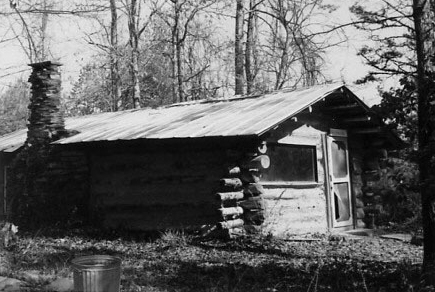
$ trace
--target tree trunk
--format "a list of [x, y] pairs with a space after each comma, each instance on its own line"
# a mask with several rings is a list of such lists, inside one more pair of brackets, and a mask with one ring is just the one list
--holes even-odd
[[132, 52], [132, 71], [133, 91], [133, 108], [140, 108], [140, 96], [141, 94], [139, 76], [139, 52], [137, 46]]
[[286, 34], [285, 38], [285, 45], [282, 49], [281, 56], [279, 62], [279, 68], [276, 74], [275, 90], [281, 89], [284, 85], [286, 79], [285, 77], [286, 73], [286, 69], [288, 65], [288, 51], [290, 47], [290, 29], [285, 21], [286, 20], [283, 20], [283, 24], [285, 27]]
[[176, 27], [175, 31], [176, 43], [176, 51], [177, 73], [177, 82], [178, 94], [178, 98], [180, 102], [185, 101], [184, 99], [183, 84], [182, 63], [181, 54], [182, 56], [182, 40], [180, 40], [179, 19], [180, 21], [180, 9], [182, 8], [177, 5], [178, 1], [175, 5], [176, 5], [175, 16]]
[[431, 69], [428, 63], [430, 59], [425, 48], [425, 40], [427, 43], [424, 26], [424, 15], [428, 5], [424, 6], [425, 0], [413, 0], [413, 14], [415, 30], [415, 34], [417, 61], [417, 80], [418, 108], [418, 132], [419, 154], [420, 186], [422, 209], [422, 215], [424, 238], [423, 279], [425, 285], [435, 285], [435, 194], [434, 167], [430, 164], [434, 157], [433, 148], [433, 127], [430, 115], [431, 115], [430, 93], [433, 85], [429, 77]]
[[255, 0], [250, 0], [250, 9], [248, 13], [247, 30], [246, 42], [245, 49], [245, 70], [246, 78], [247, 94], [251, 94], [253, 90], [254, 81], [254, 77], [252, 65], [252, 55], [254, 43], [254, 19], [255, 13], [253, 10], [255, 7]]
[[173, 103], [177, 103], [179, 100], [178, 101], [177, 86], [177, 80], [176, 78], [177, 74], [176, 63], [177, 65], [176, 58], [176, 36], [174, 28], [172, 29], [171, 46], [171, 59], [172, 87], [172, 93]]
[[36, 56], [36, 61], [41, 62], [46, 60], [47, 56], [46, 44], [47, 30], [48, 16], [49, 16], [47, 11], [49, 7], [47, 4], [47, 0], [44, 0], [43, 4], [44, 10], [42, 14], [41, 20], [40, 41], [38, 53], [38, 56]]
[[177, 76], [178, 88], [178, 92], [179, 100], [181, 101], [185, 101], [183, 87], [183, 80], [182, 67], [181, 54], [182, 46], [178, 41], [177, 46]]
[[119, 70], [119, 65], [117, 51], [118, 44], [117, 21], [117, 9], [115, 0], [110, 0], [111, 17], [110, 38], [110, 61], [111, 83], [112, 112], [118, 110], [118, 103], [121, 98], [121, 92]]
[[182, 42], [180, 39], [180, 13], [181, 8], [179, 4], [178, 0], [173, 0], [174, 18], [174, 23], [172, 27], [171, 34], [172, 57], [171, 62], [172, 68], [173, 90], [173, 98], [174, 102], [183, 102], [183, 90], [182, 65], [181, 54], [182, 46]]
[[139, 11], [138, 6], [139, 2], [136, 0], [131, 0], [129, 8], [128, 6], [129, 16], [128, 26], [129, 28], [129, 41], [131, 49], [131, 58], [130, 62], [131, 68], [131, 77], [133, 90], [133, 94], [132, 98], [133, 102], [133, 108], [140, 108], [140, 96], [141, 94], [139, 80], [139, 49], [138, 47], [139, 43], [139, 39], [137, 25], [137, 18]]
[[235, 95], [239, 95], [243, 94], [243, 82], [244, 68], [243, 61], [244, 57], [243, 50], [243, 28], [244, 16], [243, 5], [244, 0], [237, 0], [236, 9], [235, 37]]

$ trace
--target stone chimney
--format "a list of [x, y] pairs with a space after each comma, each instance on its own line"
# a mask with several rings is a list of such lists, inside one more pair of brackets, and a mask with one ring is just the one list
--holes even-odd
[[38, 145], [43, 145], [60, 138], [66, 134], [63, 115], [60, 109], [61, 79], [59, 69], [60, 63], [47, 61], [43, 62], [30, 64], [33, 70], [28, 80], [31, 84], [31, 94], [30, 103], [28, 107], [30, 111], [28, 122], [27, 146]]

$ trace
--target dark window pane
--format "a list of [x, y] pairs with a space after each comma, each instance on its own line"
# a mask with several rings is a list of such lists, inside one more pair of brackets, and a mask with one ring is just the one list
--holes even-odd
[[333, 185], [334, 198], [335, 212], [335, 218], [337, 222], [346, 221], [350, 219], [350, 213], [349, 194], [348, 183], [338, 183]]
[[316, 174], [317, 170], [316, 165], [316, 148], [312, 146], [276, 145], [271, 145], [269, 148], [268, 154], [271, 160], [271, 166], [263, 174], [262, 181], [316, 181]]
[[342, 141], [332, 141], [331, 146], [333, 170], [333, 174], [335, 178], [342, 178], [347, 176], [347, 170], [346, 147], [346, 143]]

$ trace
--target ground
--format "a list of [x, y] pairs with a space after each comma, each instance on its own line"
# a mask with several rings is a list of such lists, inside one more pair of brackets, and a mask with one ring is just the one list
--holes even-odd
[[81, 231], [67, 235], [61, 233], [48, 235], [34, 234], [21, 235], [12, 247], [2, 252], [2, 265], [0, 269], [0, 276], [22, 280], [20, 291], [48, 291], [48, 284], [60, 279], [71, 279], [72, 275], [70, 264], [71, 259], [80, 255], [105, 254], [117, 256], [122, 259], [121, 291], [331, 291], [417, 291], [418, 279], [422, 256], [422, 247], [392, 239], [384, 239], [377, 236], [371, 237], [351, 237], [331, 234], [313, 235], [307, 238], [280, 239], [268, 236], [247, 236], [227, 241], [210, 240], [206, 241], [185, 233], [169, 231], [154, 237], [142, 235], [85, 233]]

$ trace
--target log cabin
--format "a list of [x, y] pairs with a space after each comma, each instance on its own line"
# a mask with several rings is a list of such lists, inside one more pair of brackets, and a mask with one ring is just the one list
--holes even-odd
[[[155, 230], [207, 226], [215, 226], [222, 229], [240, 228], [283, 235], [344, 230], [366, 227], [373, 220], [367, 211], [373, 207], [373, 186], [378, 178], [388, 150], [400, 147], [402, 143], [396, 135], [386, 128], [381, 118], [373, 112], [350, 90], [343, 84], [328, 84], [299, 89], [285, 89], [265, 94], [179, 103], [154, 109], [147, 108], [95, 114], [64, 119], [59, 109], [60, 79], [58, 63], [44, 62], [31, 65], [34, 71], [31, 76], [32, 90], [28, 128], [0, 137], [0, 215], [4, 218], [12, 213], [10, 189], [16, 181], [13, 162], [27, 149], [36, 149], [32, 155], [46, 156], [44, 170], [39, 172], [33, 189], [50, 194], [54, 205], [81, 206], [93, 223], [106, 228], [121, 228], [135, 230]], [[52, 182], [48, 188], [41, 186], [48, 181]]]

